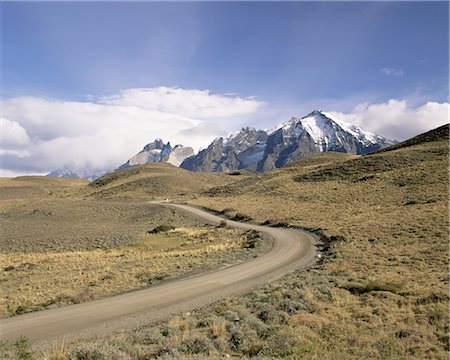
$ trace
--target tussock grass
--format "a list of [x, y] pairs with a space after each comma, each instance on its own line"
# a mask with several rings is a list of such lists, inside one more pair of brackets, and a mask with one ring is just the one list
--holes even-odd
[[339, 154], [321, 154], [263, 175], [229, 176], [234, 182], [219, 184], [190, 200], [193, 204], [210, 208], [231, 217], [238, 212], [262, 223], [295, 226], [312, 229], [330, 240], [321, 262], [307, 272], [295, 273], [245, 294], [226, 299], [203, 309], [129, 332], [115, 334], [92, 342], [71, 345], [65, 354], [74, 354], [81, 348], [87, 354], [94, 354], [96, 348], [111, 356], [113, 350], [123, 358], [148, 359], [210, 359], [227, 357], [269, 359], [275, 358], [310, 359], [447, 359], [449, 351], [448, 274], [449, 219], [448, 202], [448, 141], [424, 141], [420, 140], [409, 144], [364, 157]]
[[249, 234], [229, 228], [218, 228], [211, 226], [200, 226], [198, 227], [169, 227], [165, 233], [142, 234], [141, 239], [127, 246], [108, 250], [47, 252], [22, 254], [14, 253], [0, 254], [0, 279], [3, 295], [0, 301], [0, 316], [4, 317], [63, 305], [83, 302], [102, 297], [148, 286], [184, 274], [208, 270], [224, 262], [232, 262], [251, 255], [250, 250], [256, 246], [249, 246]]
[[[318, 268], [276, 283], [292, 298], [294, 285], [300, 278], [313, 307], [306, 311], [285, 305], [288, 326], [300, 336], [291, 353], [308, 358], [372, 358], [445, 359], [448, 354], [448, 259], [449, 224], [448, 209], [448, 142], [436, 141], [392, 150], [362, 157], [331, 156], [331, 162], [324, 153], [316, 160], [312, 158], [262, 176], [213, 189], [191, 202], [223, 212], [224, 206], [236, 209], [258, 221], [268, 224], [281, 224], [319, 230], [329, 239], [334, 239], [328, 249], [331, 253]], [[267, 303], [276, 304], [283, 300], [273, 295], [265, 299]], [[284, 320], [278, 318], [277, 323], [284, 327]], [[267, 346], [273, 349], [275, 342]]]

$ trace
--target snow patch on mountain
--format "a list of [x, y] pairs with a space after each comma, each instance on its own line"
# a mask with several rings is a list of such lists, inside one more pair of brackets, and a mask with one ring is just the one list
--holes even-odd
[[167, 162], [175, 166], [180, 166], [183, 161], [194, 154], [192, 147], [185, 147], [181, 145], [171, 146], [169, 141], [166, 145], [161, 138], [157, 138], [152, 142], [144, 146], [143, 150], [129, 159], [126, 163], [120, 166], [119, 169], [125, 169], [134, 166], [149, 163]]
[[301, 118], [293, 117], [287, 121], [268, 131], [251, 128], [245, 128], [233, 133], [226, 138], [216, 138], [208, 148], [203, 150], [198, 154], [187, 159], [180, 166], [194, 171], [231, 171], [244, 168], [251, 170], [264, 171], [283, 166], [289, 163], [320, 152], [333, 151], [357, 154], [365, 154], [393, 144], [393, 142], [364, 130], [358, 127], [335, 118], [323, 112], [316, 110]]
[[67, 178], [78, 178], [87, 180], [92, 181], [104, 175], [113, 169], [105, 170], [94, 170], [96, 171], [85, 169], [70, 169], [66, 168], [64, 169], [60, 169], [52, 172], [47, 175], [48, 177]]

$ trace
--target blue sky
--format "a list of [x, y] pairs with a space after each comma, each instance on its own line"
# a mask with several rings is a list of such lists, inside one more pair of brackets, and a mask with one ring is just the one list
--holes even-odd
[[43, 173], [62, 167], [112, 168], [122, 163], [151, 140], [159, 136], [199, 148], [205, 146], [216, 136], [222, 136], [245, 125], [268, 129], [293, 116], [301, 116], [315, 109], [322, 109], [380, 135], [401, 140], [448, 121], [449, 51], [449, 5], [447, 1], [399, 2], [254, 2], [37, 2], [1, 2], [1, 62], [2, 144], [0, 152], [4, 174]]
[[[32, 95], [77, 99], [87, 94], [104, 95], [128, 88], [164, 86], [205, 89], [218, 93], [236, 93], [242, 96], [255, 96], [264, 100], [293, 103], [314, 101], [318, 99], [358, 97], [379, 100], [405, 96], [418, 92], [432, 100], [447, 100], [448, 73], [448, 2], [399, 2], [355, 3], [303, 2], [155, 3], [151, 2], [129, 3], [69, 3], [37, 2], [33, 3], [2, 3], [2, 57], [3, 65], [2, 96]], [[379, 71], [384, 68], [399, 70], [403, 75], [384, 74]]]

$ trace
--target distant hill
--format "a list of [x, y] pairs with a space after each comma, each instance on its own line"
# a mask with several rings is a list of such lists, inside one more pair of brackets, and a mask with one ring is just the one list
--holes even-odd
[[[273, 170], [257, 176], [243, 179], [234, 183], [209, 189], [204, 195], [215, 197], [229, 197], [247, 194], [268, 196], [269, 195], [295, 193], [297, 187], [294, 183], [311, 183], [337, 181], [366, 184], [372, 184], [378, 181], [398, 181], [401, 185], [416, 181], [417, 175], [411, 175], [410, 179], [407, 174], [419, 172], [418, 163], [426, 164], [431, 171], [435, 163], [448, 155], [448, 144], [442, 142], [448, 140], [448, 124], [439, 128], [413, 138], [384, 150], [362, 156], [332, 152], [317, 154], [290, 164], [282, 168]], [[390, 150], [403, 150], [394, 153]], [[423, 182], [428, 181], [423, 175]], [[403, 180], [394, 180], [399, 177]]]
[[402, 148], [410, 147], [416, 145], [437, 141], [449, 141], [449, 132], [450, 124], [446, 124], [437, 128], [424, 133], [418, 135], [410, 139], [380, 150], [376, 152], [383, 152], [396, 150]]
[[230, 176], [226, 174], [202, 173], [194, 173], [177, 167], [167, 163], [148, 163], [109, 173], [91, 182], [82, 190], [85, 196], [100, 198], [135, 198], [140, 200], [147, 199], [156, 199], [188, 197], [202, 192], [211, 187], [223, 185], [249, 175]]

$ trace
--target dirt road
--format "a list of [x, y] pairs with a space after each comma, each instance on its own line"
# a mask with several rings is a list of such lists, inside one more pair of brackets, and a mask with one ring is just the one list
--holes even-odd
[[[191, 311], [196, 308], [210, 303], [232, 294], [247, 290], [297, 269], [304, 269], [313, 263], [316, 255], [315, 244], [316, 240], [313, 235], [299, 230], [269, 227], [227, 220], [227, 225], [243, 229], [252, 229], [270, 234], [274, 240], [273, 247], [266, 253], [250, 261], [199, 275], [169, 282], [153, 287], [87, 303], [72, 305], [60, 308], [31, 313], [0, 320], [0, 339], [5, 340], [15, 340], [21, 335], [26, 336], [30, 341], [44, 345], [59, 341], [64, 337], [66, 342], [108, 333], [115, 330], [129, 329], [182, 312]], [[172, 206], [191, 213], [209, 223], [218, 224], [225, 219], [209, 213], [186, 205], [161, 203], [162, 206]]]

